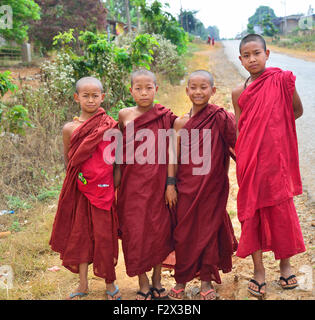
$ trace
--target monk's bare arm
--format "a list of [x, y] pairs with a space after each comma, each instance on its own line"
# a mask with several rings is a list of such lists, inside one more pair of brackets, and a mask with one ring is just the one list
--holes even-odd
[[118, 126], [121, 131], [123, 131], [125, 119], [126, 117], [126, 113], [125, 109], [121, 109], [119, 112], [118, 117]]
[[293, 108], [295, 119], [296, 120], [302, 116], [303, 114], [303, 106], [300, 98], [298, 93], [296, 89], [295, 90], [293, 96]]
[[68, 156], [68, 154], [70, 147], [71, 136], [73, 132], [75, 129], [74, 123], [72, 122], [68, 122], [70, 123], [65, 124], [62, 130], [63, 141], [64, 157], [64, 161], [65, 167], [66, 169], [69, 161]]
[[233, 89], [232, 94], [232, 101], [234, 109], [235, 116], [236, 122], [236, 127], [237, 131], [236, 135], [238, 138], [239, 133], [238, 128], [238, 123], [240, 118], [241, 112], [241, 110], [238, 104], [238, 100], [243, 90], [243, 86], [236, 87], [238, 88]]
[[[175, 151], [174, 148], [170, 148], [170, 163], [168, 166], [168, 177], [176, 177], [177, 169], [177, 161], [175, 161], [176, 158], [179, 159], [180, 151], [180, 138], [177, 134], [176, 141], [176, 147]], [[177, 192], [175, 186], [176, 185], [168, 185], [166, 189], [165, 195], [165, 199], [166, 203], [171, 208], [176, 205], [177, 201]], [[176, 133], [178, 133], [180, 129], [182, 129], [187, 121], [189, 120], [184, 117], [182, 118], [178, 118], [175, 120], [173, 128], [175, 129]]]

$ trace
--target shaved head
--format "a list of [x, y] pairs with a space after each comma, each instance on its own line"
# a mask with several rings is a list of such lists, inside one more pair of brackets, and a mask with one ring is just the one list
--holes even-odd
[[211, 73], [205, 70], [195, 70], [197, 71], [192, 72], [189, 77], [188, 80], [188, 85], [190, 81], [190, 80], [194, 77], [198, 76], [206, 78], [209, 82], [212, 88], [214, 85], [214, 81], [213, 77]]
[[101, 82], [97, 78], [93, 77], [84, 77], [80, 79], [76, 82], [76, 92], [79, 93], [79, 91], [82, 87], [83, 86], [87, 84], [92, 84], [100, 88], [101, 93], [103, 93], [103, 86]]
[[137, 70], [133, 72], [132, 71], [131, 78], [131, 86], [133, 86], [133, 84], [136, 78], [140, 76], [146, 76], [152, 78], [153, 81], [156, 87], [157, 83], [157, 81], [156, 77], [154, 73], [146, 69], [139, 69], [141, 70]]
[[250, 42], [257, 42], [261, 43], [262, 46], [265, 52], [267, 51], [266, 43], [263, 37], [257, 34], [249, 34], [243, 38], [240, 43], [239, 50], [240, 54], [241, 52], [241, 50], [244, 45]]

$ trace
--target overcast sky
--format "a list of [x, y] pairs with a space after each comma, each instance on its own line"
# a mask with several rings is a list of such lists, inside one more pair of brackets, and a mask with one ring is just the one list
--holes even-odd
[[[257, 8], [261, 5], [270, 6], [274, 11], [277, 17], [285, 16], [285, 11], [287, 15], [302, 13], [306, 14], [310, 4], [315, 10], [315, 0], [232, 0], [175, 0], [165, 1], [161, 0], [162, 3], [169, 3], [170, 8], [163, 9], [177, 17], [180, 11], [180, 5], [182, 4], [183, 9], [190, 10], [199, 10], [196, 16], [198, 19], [202, 21], [206, 28], [211, 25], [215, 25], [219, 28], [221, 38], [225, 37], [226, 38], [235, 37], [235, 35], [245, 29], [248, 22], [248, 18], [254, 14]], [[286, 1], [286, 7], [284, 4]]]

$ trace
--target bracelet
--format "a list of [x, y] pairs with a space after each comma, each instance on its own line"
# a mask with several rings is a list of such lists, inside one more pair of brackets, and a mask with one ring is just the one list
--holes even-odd
[[176, 178], [174, 177], [167, 177], [166, 185], [176, 185]]

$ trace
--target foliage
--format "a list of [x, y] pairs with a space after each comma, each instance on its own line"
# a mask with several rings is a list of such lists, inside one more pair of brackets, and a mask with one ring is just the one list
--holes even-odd
[[151, 6], [147, 5], [141, 5], [141, 13], [143, 17], [143, 31], [150, 34], [160, 34], [164, 37], [172, 42], [177, 48], [177, 52], [180, 54], [186, 53], [188, 41], [188, 36], [184, 29], [180, 25], [174, 16], [169, 13], [162, 10], [162, 5], [160, 1], [155, 0]]
[[[33, 127], [28, 116], [28, 110], [21, 105], [15, 105], [10, 107], [1, 102], [0, 103], [0, 133], [2, 130], [16, 134], [25, 135], [25, 127]], [[0, 95], [2, 98], [9, 91], [13, 92], [17, 89], [16, 85], [12, 83], [11, 72], [9, 71], [5, 71], [2, 73], [0, 73]]]
[[98, 31], [104, 31], [106, 18], [106, 11], [104, 4], [101, 0], [41, 0], [35, 0], [42, 10], [41, 19], [32, 23], [30, 33], [30, 38], [37, 43], [37, 45], [41, 46], [44, 51], [50, 50], [53, 46], [53, 39], [58, 33], [62, 33], [70, 29], [79, 30], [86, 30], [94, 32]]
[[[154, 52], [153, 55], [154, 60], [152, 62], [152, 71], [161, 75], [166, 78], [172, 83], [177, 82], [182, 79], [186, 71], [183, 59], [183, 56], [178, 55], [176, 45], [172, 44], [170, 40], [166, 39], [161, 35], [157, 34], [152, 34], [159, 44], [159, 47], [155, 46], [153, 49]], [[124, 48], [129, 48], [137, 35], [131, 33], [117, 37], [116, 42], [117, 46]]]
[[213, 38], [216, 40], [220, 40], [220, 32], [217, 26], [209, 26], [207, 29], [207, 33]]
[[9, 40], [13, 40], [18, 43], [22, 43], [28, 39], [28, 31], [31, 21], [40, 19], [40, 9], [34, 0], [18, 0], [20, 1], [12, 0], [5, 0], [3, 4], [10, 6], [12, 9], [13, 16], [12, 23], [12, 28], [0, 28], [0, 34], [4, 39]]
[[254, 34], [255, 33], [254, 29], [254, 25], [250, 23], [248, 23], [247, 26], [247, 32], [250, 34]]
[[[73, 77], [77, 80], [83, 76], [94, 75], [102, 81], [106, 95], [104, 103], [105, 110], [109, 110], [117, 105], [126, 106], [133, 102], [132, 101], [127, 85], [131, 71], [135, 68], [143, 67], [149, 69], [153, 59], [153, 48], [159, 45], [155, 38], [148, 34], [139, 34], [130, 45], [128, 48], [120, 48], [114, 43], [107, 41], [107, 35], [101, 33], [97, 34], [88, 31], [80, 32], [78, 39], [72, 36], [72, 30], [68, 31], [55, 37], [54, 43], [62, 46], [64, 54], [68, 57], [68, 62], [71, 66], [73, 70]], [[80, 42], [81, 53], [75, 52], [70, 45], [74, 41]]]
[[315, 28], [312, 29], [314, 30], [302, 30], [298, 29], [293, 31], [292, 33], [288, 34], [284, 38], [277, 36], [272, 39], [272, 43], [277, 45], [277, 46], [290, 48], [292, 49], [296, 49], [308, 52], [315, 51]]
[[259, 6], [256, 10], [254, 15], [249, 18], [248, 20], [249, 24], [253, 25], [253, 26], [257, 25], [261, 25], [262, 21], [264, 20], [265, 16], [269, 15], [270, 17], [270, 19], [272, 19], [276, 18], [276, 16], [273, 9], [268, 6]]
[[272, 37], [278, 33], [279, 31], [280, 30], [276, 29], [275, 25], [272, 23], [270, 14], [266, 14], [268, 15], [265, 15], [261, 23], [262, 26], [264, 31], [263, 30], [263, 35], [267, 36], [271, 36]]
[[181, 25], [185, 31], [191, 34], [198, 36], [202, 39], [207, 39], [208, 33], [205, 27], [201, 21], [197, 19], [195, 15], [196, 15], [198, 11], [193, 11], [183, 10], [185, 11], [181, 11], [180, 16], [179, 14], [178, 20]]

